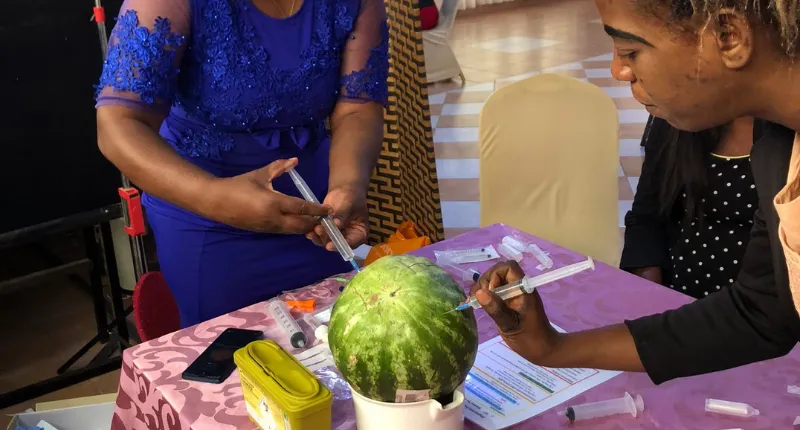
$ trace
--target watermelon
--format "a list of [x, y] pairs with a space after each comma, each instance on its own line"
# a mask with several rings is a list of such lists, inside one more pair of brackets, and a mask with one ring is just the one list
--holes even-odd
[[478, 343], [477, 324], [472, 309], [461, 312], [452, 310], [466, 299], [465, 293], [449, 274], [425, 258], [405, 255], [383, 257], [365, 268], [351, 280], [334, 304], [329, 325], [328, 340], [337, 368], [352, 388], [365, 397], [381, 402], [407, 402], [411, 399], [435, 399], [452, 394], [464, 381], [476, 358]]

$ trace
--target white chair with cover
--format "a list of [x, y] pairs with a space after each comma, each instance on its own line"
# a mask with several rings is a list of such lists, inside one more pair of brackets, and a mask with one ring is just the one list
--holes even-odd
[[479, 123], [479, 135], [481, 226], [504, 223], [611, 265], [617, 266], [620, 255], [618, 192], [618, 116], [614, 102], [598, 87], [566, 76], [545, 74], [523, 80], [500, 89], [490, 96], [482, 110]]
[[439, 9], [439, 22], [435, 28], [422, 32], [427, 81], [431, 83], [442, 81], [458, 77], [465, 81], [461, 68], [450, 45], [450, 37], [458, 9], [459, 0], [441, 0], [436, 2]]

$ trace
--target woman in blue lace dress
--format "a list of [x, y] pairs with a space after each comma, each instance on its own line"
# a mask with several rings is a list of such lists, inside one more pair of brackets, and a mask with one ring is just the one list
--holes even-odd
[[[108, 55], [98, 87], [97, 107], [99, 146], [104, 155], [145, 192], [143, 200], [156, 241], [161, 269], [179, 305], [182, 326], [189, 326], [349, 269], [318, 225], [317, 216], [332, 213], [352, 247], [366, 241], [368, 217], [366, 199], [369, 178], [380, 151], [383, 132], [383, 105], [387, 100], [388, 36], [384, 0], [126, 0], [112, 34]], [[285, 171], [293, 167], [304, 177], [323, 205], [303, 202]]]

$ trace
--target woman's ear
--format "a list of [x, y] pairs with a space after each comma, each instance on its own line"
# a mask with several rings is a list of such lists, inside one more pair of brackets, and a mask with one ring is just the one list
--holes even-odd
[[746, 16], [739, 11], [731, 8], [725, 8], [720, 10], [711, 18], [708, 29], [712, 31], [720, 57], [724, 65], [729, 69], [736, 70], [744, 68], [750, 61], [753, 54], [754, 44], [753, 29]]

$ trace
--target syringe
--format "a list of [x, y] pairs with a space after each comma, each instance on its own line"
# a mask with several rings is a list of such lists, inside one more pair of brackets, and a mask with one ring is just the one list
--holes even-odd
[[453, 265], [448, 264], [447, 266], [454, 271], [458, 273], [462, 281], [469, 282], [467, 281], [477, 282], [480, 277], [480, 273], [474, 269], [470, 268], [469, 270], [464, 270]]
[[757, 409], [746, 403], [735, 402], [709, 398], [707, 398], [705, 404], [705, 410], [706, 412], [743, 417], [751, 417], [760, 415], [760, 411]]
[[540, 247], [535, 244], [528, 244], [511, 236], [507, 236], [502, 239], [502, 243], [520, 252], [530, 252], [538, 260], [544, 269], [551, 269], [554, 264], [552, 260]]
[[[329, 216], [321, 217], [321, 223], [337, 250], [345, 261], [349, 262], [356, 272], [361, 271], [355, 261], [355, 253], [344, 238], [341, 232]], [[294, 183], [306, 201], [319, 204], [319, 202], [304, 180], [293, 168], [288, 172]]]
[[591, 403], [586, 403], [581, 405], [571, 406], [558, 414], [568, 417], [570, 422], [621, 414], [630, 414], [635, 418], [644, 408], [644, 403], [641, 395], [637, 395], [635, 399], [626, 391], [624, 397], [615, 399]]
[[[525, 277], [520, 281], [497, 288], [491, 291], [503, 300], [507, 300], [525, 293], [531, 293], [536, 287], [553, 282], [557, 281], [588, 269], [594, 270], [594, 262], [590, 256], [587, 260], [567, 266], [533, 277]], [[471, 307], [475, 309], [482, 308], [474, 295], [468, 301], [458, 306], [455, 310], [465, 310]]]
[[267, 304], [266, 308], [269, 316], [275, 320], [278, 325], [290, 339], [290, 344], [296, 348], [304, 348], [307, 343], [307, 337], [291, 314], [283, 301], [279, 300], [273, 300]]

